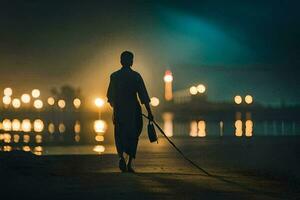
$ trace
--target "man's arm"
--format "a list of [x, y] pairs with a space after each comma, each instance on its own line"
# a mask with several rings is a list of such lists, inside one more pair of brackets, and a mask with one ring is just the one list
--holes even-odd
[[107, 92], [107, 98], [109, 103], [111, 107], [114, 107], [114, 103], [115, 99], [114, 96], [115, 90], [114, 85], [114, 81], [111, 75], [110, 77], [110, 81], [109, 86]]
[[146, 103], [145, 106], [147, 110], [148, 114], [148, 117], [150, 121], [153, 121], [154, 119], [151, 109], [150, 104], [148, 103]]

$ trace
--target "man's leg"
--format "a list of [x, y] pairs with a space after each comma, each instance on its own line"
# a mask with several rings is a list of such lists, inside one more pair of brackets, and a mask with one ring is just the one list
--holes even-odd
[[119, 158], [119, 169], [123, 172], [125, 172], [127, 169], [125, 160], [123, 155], [124, 149], [121, 136], [122, 136], [121, 132], [122, 128], [120, 124], [118, 123], [116, 123], [114, 129], [115, 127], [114, 133], [115, 131], [115, 143]]

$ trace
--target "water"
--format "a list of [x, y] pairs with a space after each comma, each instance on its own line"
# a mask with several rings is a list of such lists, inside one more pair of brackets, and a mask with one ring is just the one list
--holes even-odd
[[[30, 151], [37, 155], [79, 154], [91, 154], [114, 153], [113, 140], [113, 126], [110, 119], [101, 120], [97, 119], [82, 120], [78, 119], [66, 120], [56, 120], [28, 119], [10, 119], [6, 118], [1, 120], [0, 133], [0, 151], [9, 151], [16, 150]], [[295, 136], [300, 135], [300, 125], [299, 121], [285, 121], [279, 120], [267, 121], [257, 121], [250, 119], [222, 120], [206, 120], [203, 118], [200, 120], [195, 119], [187, 120], [174, 120], [174, 114], [168, 113], [162, 114], [162, 121], [159, 123], [169, 137], [174, 137], [178, 138], [187, 137], [193, 137], [197, 138], [208, 137], [225, 137], [229, 136], [236, 137], [245, 137], [249, 138], [263, 136]], [[145, 123], [142, 137], [146, 137], [146, 123]]]

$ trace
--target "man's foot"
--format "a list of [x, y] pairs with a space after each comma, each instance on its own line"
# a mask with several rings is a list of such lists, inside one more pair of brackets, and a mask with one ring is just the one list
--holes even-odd
[[131, 165], [128, 165], [127, 170], [129, 173], [135, 173], [135, 171]]
[[120, 158], [119, 163], [119, 168], [122, 172], [126, 172], [127, 168], [126, 170], [127, 166], [126, 168], [126, 163], [124, 159], [125, 158]]

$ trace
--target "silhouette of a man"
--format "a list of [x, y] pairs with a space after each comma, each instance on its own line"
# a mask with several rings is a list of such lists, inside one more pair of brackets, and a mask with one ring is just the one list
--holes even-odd
[[[149, 103], [151, 102], [143, 80], [139, 73], [130, 68], [132, 67], [134, 54], [128, 51], [124, 51], [121, 55], [121, 62], [122, 68], [111, 74], [107, 95], [108, 101], [113, 108], [113, 115], [115, 142], [118, 154], [120, 159], [119, 162], [119, 167], [122, 172], [128, 171], [129, 172], [134, 172], [132, 165], [132, 160], [135, 159], [139, 137], [141, 133], [143, 125], [142, 113], [140, 104], [137, 98], [138, 95], [140, 102], [145, 105], [148, 112], [148, 118], [153, 121], [153, 117]], [[123, 155], [125, 153], [129, 155], [129, 159], [127, 165]]]

